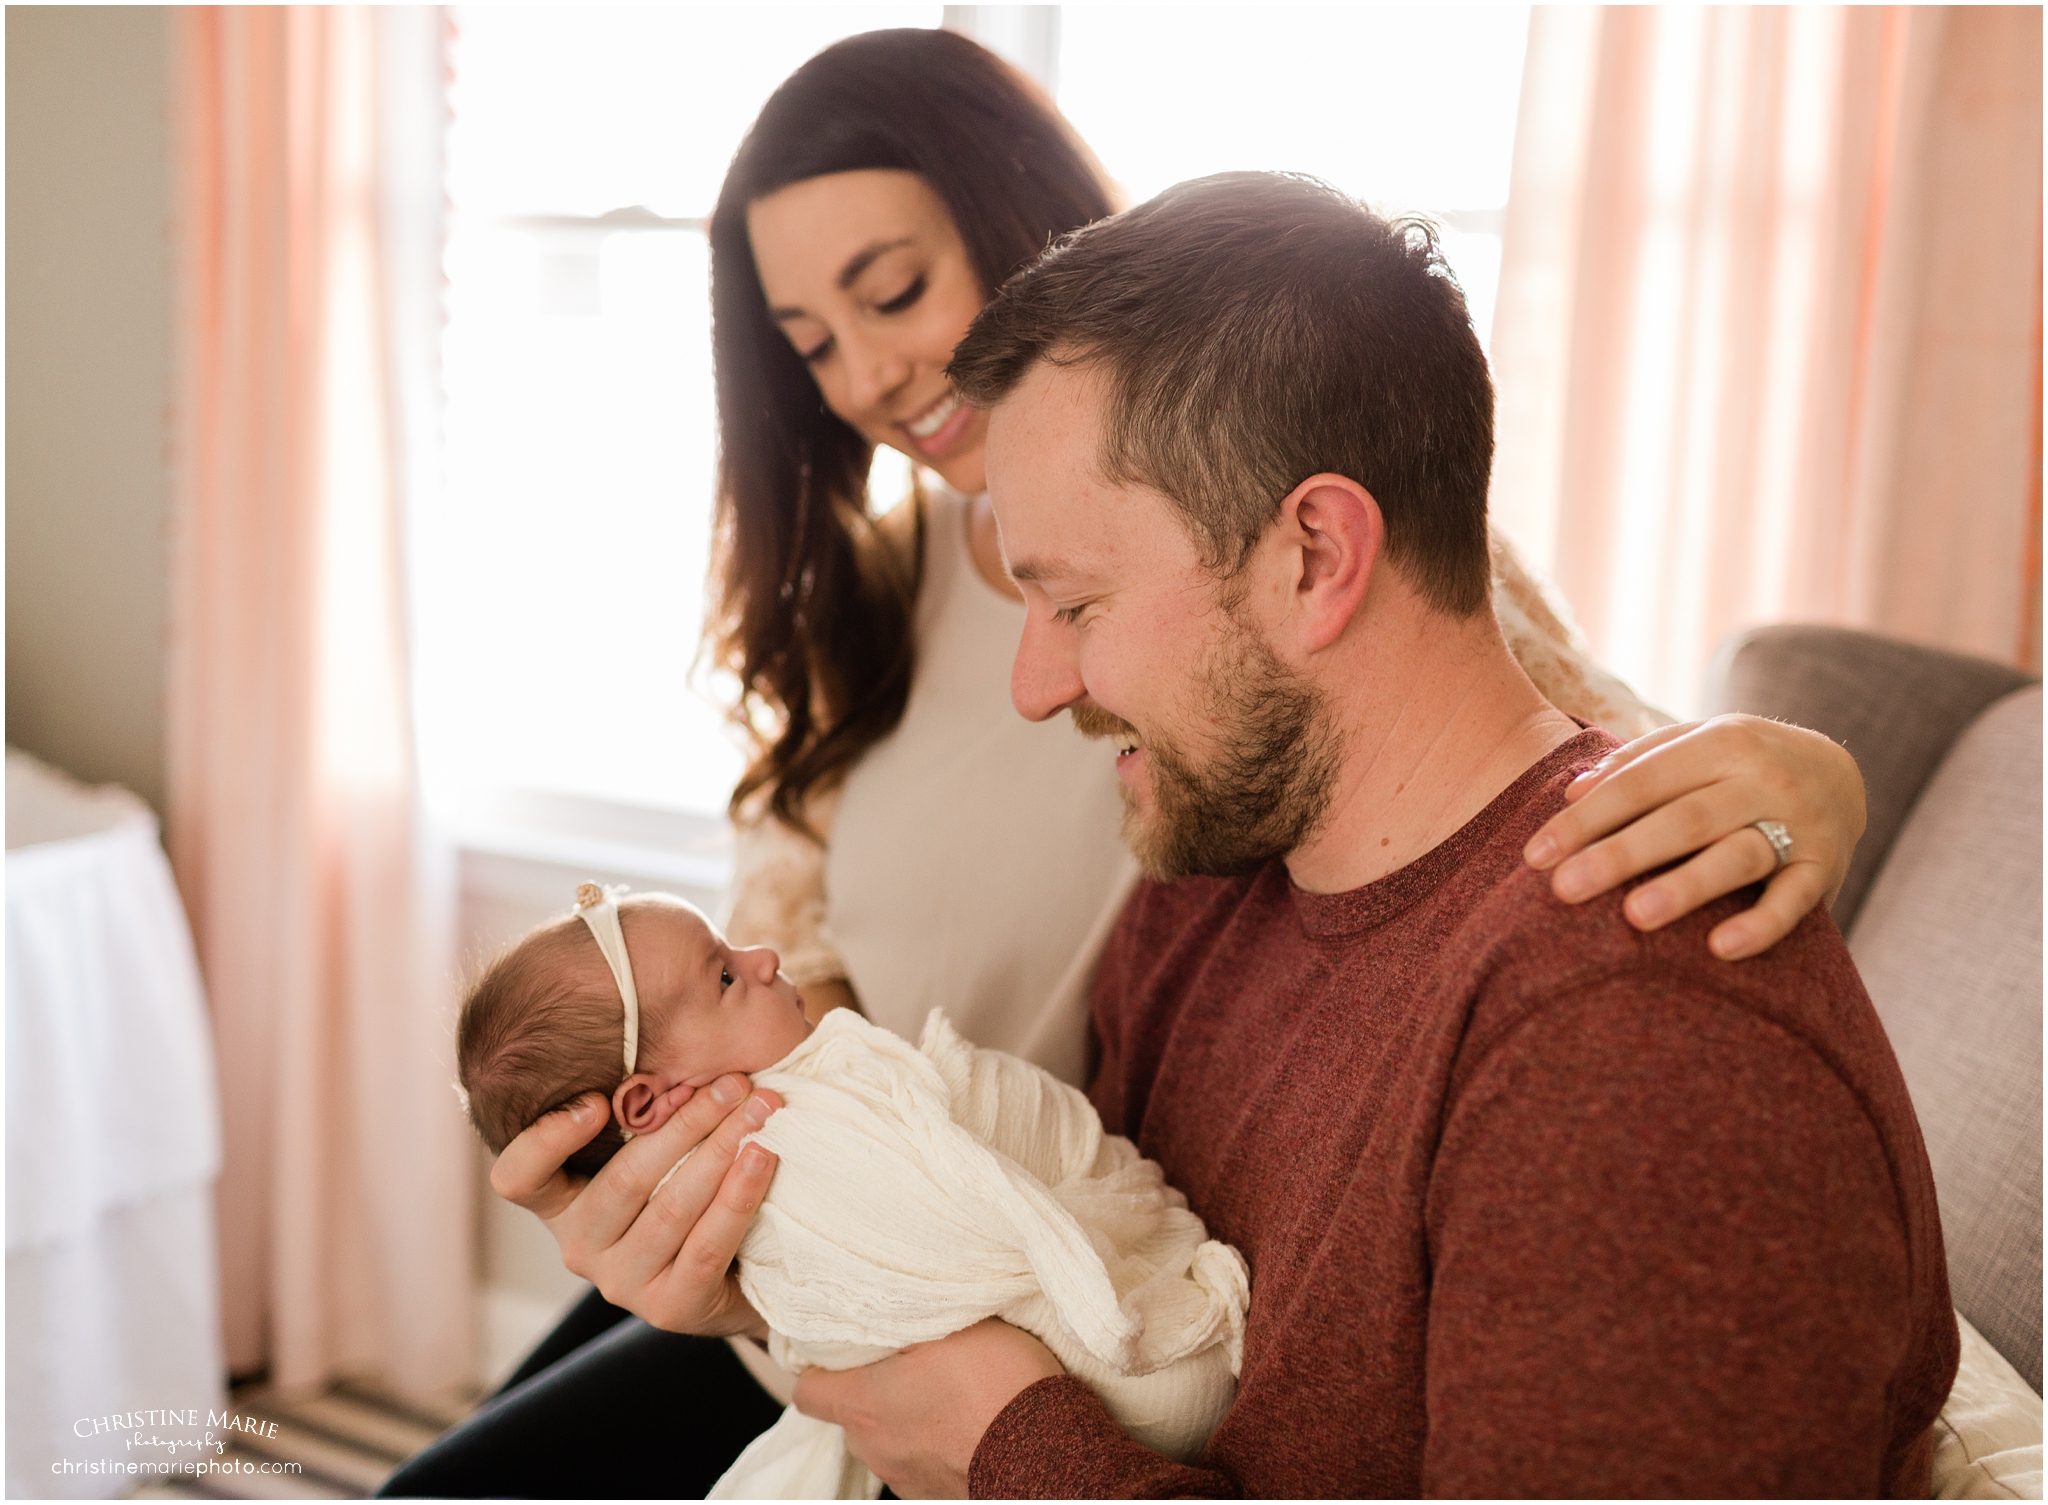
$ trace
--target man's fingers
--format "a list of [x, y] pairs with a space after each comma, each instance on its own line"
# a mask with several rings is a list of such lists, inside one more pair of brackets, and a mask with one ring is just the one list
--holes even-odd
[[1606, 780], [1650, 751], [1694, 730], [1700, 723], [1680, 723], [1656, 729], [1625, 744], [1608, 755], [1567, 786], [1565, 797], [1568, 803], [1574, 803], [1589, 794]]
[[544, 1220], [552, 1220], [574, 1202], [583, 1184], [561, 1170], [563, 1162], [597, 1135], [610, 1115], [603, 1096], [593, 1093], [541, 1118], [516, 1137], [498, 1157], [491, 1170], [490, 1183], [495, 1194], [535, 1213]]
[[[633, 1138], [605, 1165], [584, 1190], [565, 1225], [555, 1229], [567, 1259], [572, 1249], [609, 1251], [634, 1229], [655, 1188], [683, 1158], [716, 1132], [748, 1092], [748, 1078], [731, 1073], [695, 1094], [656, 1131]], [[607, 1280], [618, 1279], [618, 1266], [608, 1265]], [[673, 1246], [658, 1262], [664, 1265], [673, 1253]]]
[[793, 1403], [799, 1413], [840, 1426], [845, 1398], [852, 1387], [863, 1382], [865, 1372], [859, 1369], [835, 1372], [814, 1366], [805, 1370], [798, 1376], [793, 1393]]
[[[677, 1277], [683, 1281], [705, 1283], [721, 1279], [735, 1257], [772, 1180], [777, 1159], [759, 1144], [749, 1144], [733, 1153], [707, 1204], [695, 1216], [675, 1260]], [[735, 1116], [743, 1120], [742, 1133], [753, 1133], [773, 1110], [758, 1093], [748, 1101], [746, 1112]], [[757, 1108], [763, 1109], [757, 1122], [752, 1115]], [[666, 1188], [658, 1202], [668, 1201]]]
[[730, 1265], [773, 1176], [774, 1158], [758, 1146], [740, 1147], [781, 1104], [773, 1092], [752, 1092], [746, 1077], [732, 1074], [691, 1095], [659, 1129], [630, 1141], [589, 1183], [579, 1184], [560, 1169], [564, 1159], [593, 1138], [608, 1118], [608, 1104], [594, 1093], [533, 1125], [502, 1154], [491, 1175], [494, 1191], [541, 1214], [555, 1236], [567, 1268], [592, 1280], [609, 1299], [664, 1327], [695, 1332], [753, 1330], [759, 1322], [730, 1278]]
[[[631, 1288], [653, 1280], [672, 1264], [690, 1228], [710, 1203], [742, 1137], [752, 1129], [741, 1118], [740, 1107], [750, 1100], [744, 1076], [722, 1079], [674, 1115], [662, 1129], [635, 1141], [627, 1149], [646, 1151], [632, 1199], [629, 1218], [612, 1237], [609, 1276]], [[728, 1096], [736, 1083], [739, 1095]]]
[[1723, 960], [1739, 960], [1764, 952], [1786, 936], [1823, 898], [1828, 878], [1818, 863], [1793, 861], [1772, 880], [1757, 904], [1717, 926], [1708, 939], [1711, 950]]
[[772, 1175], [773, 1157], [755, 1147], [743, 1154], [739, 1142], [763, 1125], [780, 1104], [774, 1093], [763, 1090], [745, 1096], [690, 1152], [682, 1163], [664, 1169], [666, 1181], [610, 1253], [606, 1281], [624, 1293], [655, 1286], [652, 1303], [695, 1331], [729, 1299], [725, 1275]]
[[1745, 828], [1713, 843], [1689, 861], [1632, 890], [1623, 904], [1625, 917], [1639, 930], [1650, 931], [1676, 920], [1714, 899], [1770, 876], [1777, 863], [1768, 841], [1756, 830]]

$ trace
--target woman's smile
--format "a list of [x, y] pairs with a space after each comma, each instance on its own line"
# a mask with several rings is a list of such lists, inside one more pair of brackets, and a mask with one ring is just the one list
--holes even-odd
[[936, 470], [953, 488], [970, 495], [985, 489], [982, 455], [987, 415], [961, 401], [943, 373], [955, 347], [987, 297], [945, 203], [920, 175], [895, 169], [859, 169], [784, 184], [752, 201], [746, 209], [749, 241], [769, 312], [804, 361], [828, 409], [874, 444], [889, 446]]
[[943, 459], [973, 427], [976, 412], [961, 402], [956, 394], [949, 390], [915, 418], [895, 425], [905, 436], [906, 446], [928, 461]]

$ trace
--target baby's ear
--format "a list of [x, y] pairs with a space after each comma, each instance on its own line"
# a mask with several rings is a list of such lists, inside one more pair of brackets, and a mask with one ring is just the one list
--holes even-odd
[[694, 1093], [688, 1084], [668, 1085], [660, 1078], [648, 1073], [636, 1073], [620, 1085], [613, 1097], [614, 1114], [621, 1127], [636, 1135], [649, 1133], [661, 1127]]

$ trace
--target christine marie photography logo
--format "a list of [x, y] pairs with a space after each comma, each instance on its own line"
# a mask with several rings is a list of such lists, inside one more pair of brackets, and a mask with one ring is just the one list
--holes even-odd
[[158, 1408], [78, 1418], [68, 1430], [97, 1456], [58, 1459], [50, 1465], [53, 1475], [196, 1476], [301, 1473], [301, 1464], [226, 1456], [230, 1444], [242, 1438], [269, 1439], [277, 1437], [277, 1422], [228, 1410]]

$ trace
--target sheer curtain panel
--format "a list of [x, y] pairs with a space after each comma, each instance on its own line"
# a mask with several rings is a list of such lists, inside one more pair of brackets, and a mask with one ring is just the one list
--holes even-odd
[[225, 1337], [230, 1368], [301, 1390], [354, 1374], [421, 1396], [468, 1382], [472, 1367], [472, 1153], [452, 1089], [452, 866], [421, 818], [409, 707], [404, 558], [406, 491], [433, 474], [421, 457], [419, 322], [431, 318], [442, 118], [442, 16], [424, 8], [252, 7], [180, 10], [176, 24], [180, 358], [170, 721], [169, 843], [215, 1015], [225, 1136], [220, 1201]]
[[1500, 396], [1495, 514], [1560, 582], [1600, 658], [1675, 712], [1693, 708], [1707, 657], [1726, 633], [1760, 621], [1803, 620], [1858, 626], [1998, 659], [2038, 665], [2040, 584], [2041, 10], [2016, 7], [1539, 7], [1532, 16], [1492, 350]]

